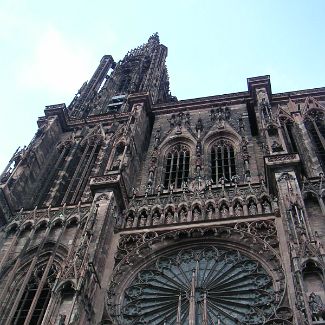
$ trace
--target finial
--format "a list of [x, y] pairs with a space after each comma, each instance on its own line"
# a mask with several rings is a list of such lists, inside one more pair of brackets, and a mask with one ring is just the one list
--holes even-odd
[[155, 33], [149, 37], [148, 42], [153, 41], [158, 43], [160, 42], [158, 32]]

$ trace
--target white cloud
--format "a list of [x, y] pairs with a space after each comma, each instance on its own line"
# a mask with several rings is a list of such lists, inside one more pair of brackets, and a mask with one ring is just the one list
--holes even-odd
[[25, 61], [19, 72], [18, 80], [26, 87], [48, 91], [55, 94], [63, 96], [69, 95], [79, 87], [85, 79], [92, 77], [88, 74], [94, 69], [90, 53], [86, 47], [64, 38], [60, 32], [51, 26], [47, 28], [41, 36], [37, 45], [33, 56], [30, 61]]

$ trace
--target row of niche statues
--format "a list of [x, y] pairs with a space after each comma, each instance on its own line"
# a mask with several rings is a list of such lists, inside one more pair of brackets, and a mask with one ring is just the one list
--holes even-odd
[[238, 201], [234, 206], [230, 207], [224, 203], [218, 208], [214, 207], [211, 203], [207, 205], [205, 211], [199, 206], [195, 206], [193, 209], [189, 210], [184, 206], [175, 211], [170, 208], [164, 214], [157, 209], [151, 214], [144, 210], [137, 216], [134, 211], [130, 211], [125, 220], [124, 225], [125, 228], [131, 228], [162, 225], [167, 224], [193, 222], [207, 220], [222, 219], [230, 217], [238, 217], [252, 215], [272, 213], [271, 203], [266, 199], [261, 203], [256, 203], [252, 200], [246, 205], [241, 205]]

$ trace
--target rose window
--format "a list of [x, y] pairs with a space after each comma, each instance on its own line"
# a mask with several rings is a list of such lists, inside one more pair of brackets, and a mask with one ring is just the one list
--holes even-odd
[[220, 249], [213, 246], [185, 249], [167, 255], [161, 256], [138, 273], [124, 293], [121, 309], [121, 320], [123, 324], [138, 325], [176, 325], [211, 325], [262, 324], [273, 314], [275, 307], [275, 297], [272, 279], [259, 262], [237, 251]]

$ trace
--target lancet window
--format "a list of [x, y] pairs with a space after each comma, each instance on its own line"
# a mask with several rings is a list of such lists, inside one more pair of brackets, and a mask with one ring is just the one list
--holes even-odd
[[79, 202], [85, 189], [89, 182], [89, 177], [98, 155], [100, 148], [100, 141], [97, 139], [93, 139], [85, 142], [83, 145], [75, 144], [70, 148], [64, 148], [63, 151], [49, 176], [49, 181], [40, 194], [41, 205], [45, 206], [52, 205], [54, 206], [66, 203], [72, 204]]
[[57, 274], [57, 270], [54, 265], [51, 266], [46, 277], [45, 281], [42, 281], [42, 277], [45, 269], [45, 265], [37, 268], [33, 273], [29, 281], [21, 298], [12, 320], [12, 324], [16, 325], [25, 324], [26, 319], [29, 318], [29, 324], [34, 324], [36, 325], [41, 324], [47, 308], [51, 295], [51, 287], [55, 280]]
[[177, 144], [167, 153], [165, 165], [164, 187], [167, 189], [172, 186], [176, 188], [181, 188], [183, 183], [188, 181], [189, 174], [189, 170], [190, 152], [187, 146], [181, 145], [182, 144]]
[[217, 184], [222, 180], [228, 183], [236, 173], [235, 158], [235, 152], [233, 146], [227, 141], [222, 140], [213, 145], [211, 149], [211, 174], [213, 182]]
[[285, 119], [284, 118], [281, 122], [283, 133], [284, 131], [286, 142], [286, 144], [289, 152], [294, 152], [294, 153], [298, 152], [296, 141], [294, 136], [293, 131], [294, 126], [293, 122]]
[[308, 131], [313, 142], [314, 142], [315, 148], [316, 153], [322, 164], [324, 168], [325, 166], [325, 125], [324, 118], [325, 120], [325, 115], [322, 111], [316, 110], [311, 110], [306, 117], [305, 124]]

